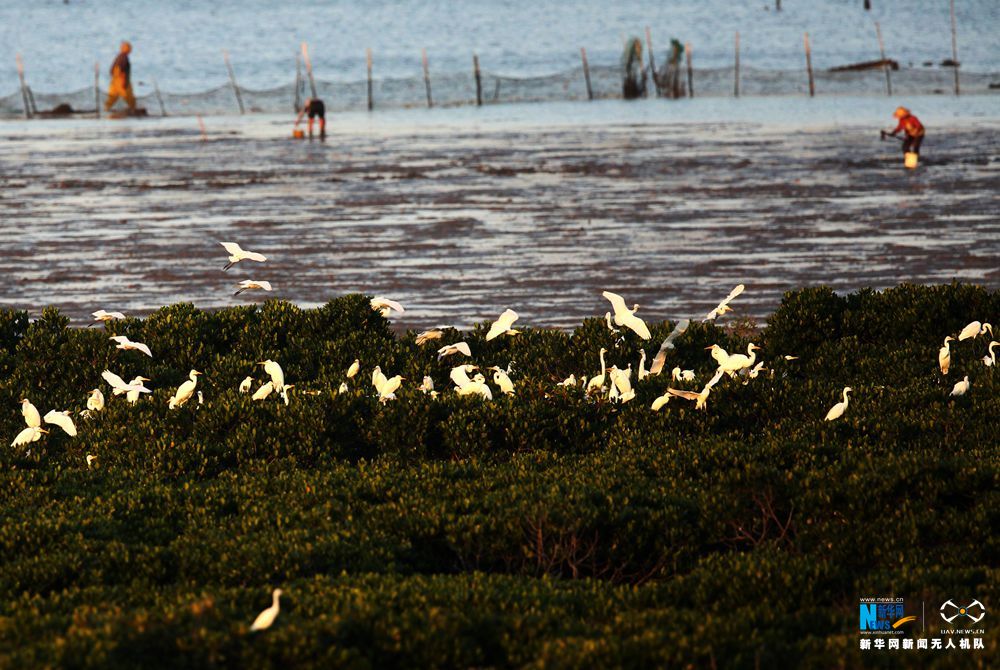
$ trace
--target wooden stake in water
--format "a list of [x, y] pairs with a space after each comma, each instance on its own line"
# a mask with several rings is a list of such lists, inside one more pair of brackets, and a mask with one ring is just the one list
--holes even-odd
[[301, 55], [296, 52], [296, 72], [294, 96], [294, 110], [296, 113], [302, 108], [301, 93], [302, 78], [301, 73]]
[[656, 96], [660, 98], [661, 92], [656, 77], [656, 72], [654, 56], [651, 40], [651, 31], [649, 25], [645, 29], [645, 34], [647, 46], [649, 66], [649, 71], [654, 85]]
[[474, 53], [473, 58], [474, 72], [476, 87], [476, 102], [477, 106], [482, 106], [482, 88], [481, 75], [478, 55]]
[[315, 81], [313, 76], [313, 72], [308, 52], [308, 45], [303, 41], [301, 48], [303, 59], [306, 69], [311, 91], [312, 98], [317, 99], [318, 97]]
[[427, 53], [425, 47], [421, 52], [422, 60], [422, 64], [427, 104], [428, 108], [432, 108], [433, 106], [431, 83], [429, 73], [429, 66]]
[[735, 63], [734, 86], [734, 97], [739, 97], [740, 81], [740, 36], [738, 30], [735, 34]]
[[804, 35], [804, 42], [809, 88], [809, 93], [810, 97], [814, 97], [815, 91], [813, 72], [811, 62], [811, 51], [808, 31]]
[[165, 109], [164, 103], [162, 97], [157, 81], [154, 76], [152, 80], [153, 85], [155, 94], [161, 111], [161, 116], [167, 116]]
[[959, 63], [957, 53], [956, 13], [955, 12], [955, 0], [951, 0], [950, 5], [951, 30], [952, 44], [952, 58], [954, 65], [954, 88], [956, 96], [960, 95], [959, 74]]
[[585, 48], [581, 47], [580, 51], [581, 53], [582, 64], [586, 87], [588, 100], [593, 100], [593, 93], [590, 76], [589, 65]]
[[234, 93], [238, 106], [241, 115], [245, 114], [245, 110], [240, 91], [236, 79], [234, 71], [229, 58], [228, 52], [224, 49], [223, 54], [229, 77], [232, 89]]
[[883, 69], [885, 73], [887, 95], [891, 97], [892, 95], [892, 91], [890, 69], [886, 59], [884, 44], [880, 28], [880, 24], [877, 20], [875, 23], [874, 21], [879, 46], [881, 58], [883, 62]]
[[201, 115], [200, 114], [196, 116], [200, 129], [202, 142], [207, 141], [207, 132], [205, 124]]
[[101, 118], [101, 104], [100, 81], [100, 66], [99, 62], [95, 62], [94, 73], [94, 83], [95, 105], [95, 118]]
[[17, 53], [16, 56], [16, 61], [20, 85], [20, 89], [23, 103], [24, 115], [26, 119], [31, 119], [31, 107], [28, 96], [27, 87], [25, 81], [24, 66], [21, 54]]
[[688, 97], [692, 98], [694, 97], [693, 86], [693, 80], [692, 51], [690, 43], [689, 42], [685, 44], [685, 54], [687, 74], [688, 93]]
[[373, 93], [372, 70], [372, 52], [369, 47], [366, 51], [367, 79], [367, 103], [369, 112], [373, 110]]

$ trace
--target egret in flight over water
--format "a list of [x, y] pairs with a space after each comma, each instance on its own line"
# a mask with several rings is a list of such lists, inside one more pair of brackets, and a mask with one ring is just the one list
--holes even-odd
[[238, 290], [233, 295], [235, 296], [249, 290], [261, 290], [269, 292], [272, 291], [272, 286], [268, 281], [260, 280], [252, 280], [251, 279], [240, 281]]
[[512, 324], [520, 317], [514, 310], [506, 309], [492, 325], [486, 336], [486, 341], [490, 341], [501, 335], [515, 335], [520, 332], [511, 329]]
[[250, 260], [258, 262], [263, 262], [267, 260], [265, 256], [259, 253], [243, 250], [238, 243], [230, 242], [222, 242], [220, 243], [229, 254], [228, 263], [223, 267], [224, 272], [234, 265], [244, 260]]
[[643, 339], [647, 340], [651, 338], [651, 334], [643, 320], [635, 315], [640, 305], [634, 305], [631, 310], [627, 307], [623, 298], [619, 295], [605, 290], [602, 295], [611, 302], [614, 312], [614, 324], [629, 328]]
[[108, 322], [114, 320], [120, 320], [126, 318], [124, 314], [116, 311], [110, 312], [101, 309], [91, 314], [94, 320], [90, 325], [92, 326], [94, 323], [103, 322]]
[[391, 312], [395, 311], [400, 314], [405, 313], [405, 310], [399, 302], [383, 297], [375, 297], [370, 300], [370, 304], [373, 310], [378, 311], [383, 317], [388, 318]]
[[712, 321], [728, 312], [733, 310], [729, 305], [729, 303], [743, 292], [745, 288], [744, 284], [739, 284], [733, 289], [725, 299], [719, 303], [720, 304], [707, 314], [703, 321], [704, 322]]
[[460, 353], [466, 356], [471, 356], [471, 351], [469, 345], [464, 341], [442, 347], [438, 351], [438, 360], [448, 356]]

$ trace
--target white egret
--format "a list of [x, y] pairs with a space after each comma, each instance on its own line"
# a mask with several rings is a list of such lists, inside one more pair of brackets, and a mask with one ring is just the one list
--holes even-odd
[[260, 386], [251, 396], [251, 400], [256, 401], [265, 399], [273, 392], [274, 388], [272, 381], [268, 381]]
[[834, 405], [826, 414], [825, 421], [832, 421], [841, 417], [845, 412], [848, 406], [849, 400], [848, 393], [854, 390], [850, 387], [845, 387], [843, 391], [843, 401]]
[[86, 462], [88, 469], [91, 468], [93, 462], [95, 461], [97, 457], [93, 455], [88, 453], [87, 455], [86, 453]]
[[458, 389], [468, 385], [472, 381], [468, 375], [478, 368], [476, 366], [468, 364], [453, 367], [449, 374], [449, 377]]
[[662, 370], [665, 364], [667, 351], [675, 348], [674, 341], [684, 333], [690, 324], [690, 320], [684, 319], [677, 323], [672, 331], [662, 343], [658, 352], [654, 358], [653, 363], [650, 369], [650, 374], [655, 375], [659, 374]]
[[103, 394], [99, 388], [94, 388], [89, 394], [87, 402], [87, 409], [93, 411], [102, 411], [105, 405], [105, 399]]
[[416, 335], [415, 344], [420, 346], [429, 341], [441, 338], [444, 334], [442, 330], [434, 329], [430, 330], [424, 331]]
[[[204, 401], [203, 394], [201, 390], [197, 391], [197, 404], [199, 405], [203, 405]], [[287, 400], [286, 403], [287, 405]]]
[[380, 366], [376, 366], [372, 372], [371, 378], [373, 387], [375, 388], [376, 392], [381, 393], [381, 390], [385, 383], [387, 378], [381, 370]]
[[938, 358], [939, 366], [942, 374], [947, 376], [950, 366], [951, 356], [949, 342], [954, 340], [952, 336], [947, 336], [942, 347], [940, 348]]
[[383, 317], [388, 318], [393, 310], [400, 314], [405, 313], [405, 310], [399, 302], [382, 297], [375, 297], [370, 300], [370, 304], [373, 310], [378, 311]]
[[69, 411], [61, 411], [51, 410], [42, 418], [46, 423], [57, 426], [63, 429], [68, 435], [72, 437], [77, 435], [77, 430]]
[[102, 372], [102, 378], [112, 387], [114, 395], [126, 394], [133, 390], [137, 390], [142, 393], [151, 393], [151, 390], [140, 384], [136, 385], [130, 384], [126, 384], [121, 377], [107, 370]]
[[359, 359], [355, 359], [353, 363], [349, 367], [346, 373], [346, 377], [349, 379], [354, 377], [358, 373], [360, 369], [360, 363]]
[[240, 394], [244, 394], [249, 392], [251, 388], [254, 381], [253, 376], [247, 376], [240, 384], [238, 388]]
[[965, 375], [963, 381], [957, 382], [954, 386], [950, 394], [950, 396], [956, 397], [964, 395], [969, 389], [971, 385], [969, 381], [969, 377]]
[[614, 310], [614, 321], [616, 325], [629, 328], [643, 339], [647, 340], [651, 338], [650, 332], [643, 320], [634, 314], [640, 306], [634, 305], [632, 309], [627, 308], [623, 299], [620, 295], [607, 291], [601, 293], [606, 299], [610, 301]]
[[[129, 382], [129, 389], [126, 393], [126, 401], [133, 405], [138, 401], [139, 395], [142, 391], [141, 389], [145, 389], [144, 382], [151, 381], [150, 379], [141, 376], [137, 376]], [[148, 388], [146, 392], [149, 392]]]
[[134, 350], [139, 351], [150, 357], [153, 357], [149, 347], [143, 343], [131, 341], [127, 336], [113, 336], [108, 339], [118, 342], [116, 348], [122, 350]]
[[1000, 346], [1000, 342], [993, 340], [995, 341], [991, 341], [988, 347], [988, 355], [984, 356], [982, 360], [985, 366], [992, 367], [996, 365], [996, 353], [992, 350], [996, 346]]
[[501, 335], [515, 335], [520, 332], [511, 329], [512, 324], [520, 317], [514, 310], [506, 309], [492, 325], [486, 336], [486, 341], [490, 341]]
[[652, 411], [658, 411], [664, 406], [668, 403], [672, 396], [672, 394], [667, 391], [662, 395], [656, 398], [651, 405]]
[[168, 408], [173, 409], [183, 406], [194, 394], [197, 383], [197, 379], [202, 373], [196, 370], [192, 369], [189, 374], [189, 379], [181, 384], [177, 389], [175, 393], [168, 401]]
[[228, 263], [223, 267], [224, 272], [234, 265], [244, 260], [251, 260], [257, 262], [264, 262], [267, 260], [265, 256], [259, 253], [247, 251], [242, 249], [239, 244], [232, 242], [219, 242], [229, 254]]
[[978, 321], [973, 321], [966, 325], [960, 332], [958, 336], [958, 341], [974, 338], [987, 332], [992, 336], [993, 333], [991, 324], [987, 323], [982, 323]]
[[272, 594], [272, 605], [268, 608], [262, 611], [255, 619], [250, 628], [252, 632], [264, 630], [270, 627], [274, 622], [280, 611], [279, 599], [283, 592], [280, 588], [274, 590]]
[[748, 354], [730, 354], [725, 363], [720, 364], [720, 367], [732, 377], [741, 370], [749, 368], [753, 366], [756, 360], [756, 351], [761, 348], [751, 342], [747, 349]]
[[464, 341], [442, 347], [438, 351], [438, 361], [445, 357], [459, 353], [460, 353], [466, 356], [471, 356], [471, 350], [468, 344]]
[[618, 366], [613, 366], [609, 371], [610, 381], [618, 390], [619, 394], [625, 395], [632, 390], [630, 379], [631, 370], [621, 370], [616, 367]]
[[42, 434], [48, 433], [48, 431], [37, 426], [29, 426], [22, 430], [15, 438], [11, 444], [12, 447], [23, 446], [39, 440]]
[[338, 394], [343, 394], [348, 392], [349, 390], [347, 385], [346, 382], [342, 382], [339, 387], [338, 390]]
[[612, 318], [611, 313], [609, 310], [605, 315], [605, 320], [608, 330], [612, 333], [616, 334], [620, 331], [612, 326]]
[[727, 351], [717, 344], [713, 344], [705, 349], [711, 351], [711, 356], [716, 362], [720, 368], [724, 368], [729, 361], [730, 355]]
[[259, 280], [252, 280], [251, 279], [240, 281], [238, 290], [234, 292], [234, 296], [239, 295], [244, 292], [250, 290], [261, 290], [269, 292], [272, 291], [272, 286], [269, 281]]
[[395, 398], [395, 391], [399, 389], [404, 378], [399, 375], [395, 375], [395, 376], [387, 378], [383, 384], [378, 389], [379, 399], [382, 403]]
[[793, 361], [798, 359], [799, 357], [798, 356], [788, 355], [783, 355], [785, 356], [783, 358], [787, 361]]
[[264, 372], [268, 374], [273, 384], [274, 390], [280, 393], [285, 385], [285, 380], [283, 371], [279, 363], [270, 359], [257, 363], [264, 367]]
[[577, 384], [577, 380], [574, 374], [572, 374], [562, 381], [555, 385], [565, 387], [574, 386], [574, 388]]
[[707, 314], [703, 321], [704, 322], [712, 321], [728, 312], [733, 310], [729, 305], [729, 303], [743, 292], [745, 288], [744, 284], [739, 284], [731, 291], [725, 299], [719, 303], [720, 304]]
[[494, 383], [498, 386], [501, 392], [508, 395], [513, 395], [515, 392], [515, 388], [507, 373], [504, 370], [497, 366], [489, 368], [494, 371], [493, 379]]
[[672, 381], [693, 381], [695, 378], [695, 374], [693, 370], [683, 370], [679, 367], [674, 367], [671, 373]]
[[603, 346], [600, 350], [599, 354], [601, 366], [601, 374], [593, 377], [586, 383], [586, 392], [593, 388], [602, 388], [605, 382], [607, 369], [604, 356], [607, 351]]
[[434, 383], [432, 377], [428, 376], [424, 376], [421, 384], [417, 389], [426, 394], [434, 391]]
[[637, 381], [641, 381], [651, 374], [645, 369], [646, 353], [644, 349], [641, 352], [638, 368], [637, 377]]
[[478, 394], [488, 400], [493, 400], [492, 392], [486, 382], [485, 377], [481, 374], [476, 374], [476, 376], [467, 384], [457, 389], [457, 394], [461, 396], [473, 394]]
[[126, 318], [124, 314], [116, 311], [110, 312], [100, 309], [91, 314], [94, 320], [90, 325], [100, 322], [108, 322], [114, 320], [120, 320]]
[[26, 398], [21, 400], [21, 411], [26, 424], [29, 427], [38, 428], [41, 424], [41, 417], [36, 407]]
[[668, 388], [667, 392], [675, 396], [690, 400], [696, 401], [695, 409], [700, 409], [707, 410], [707, 400], [713, 387], [718, 383], [725, 371], [720, 368], [709, 382], [705, 385], [701, 391], [697, 393], [690, 391]]
[[283, 400], [286, 407], [290, 405], [290, 400], [289, 391], [296, 387], [291, 384], [285, 384], [280, 393], [280, 396]]

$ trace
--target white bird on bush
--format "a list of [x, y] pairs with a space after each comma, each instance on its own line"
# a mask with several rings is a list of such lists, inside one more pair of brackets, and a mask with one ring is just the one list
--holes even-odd
[[586, 385], [586, 390], [588, 391], [594, 388], [602, 388], [605, 382], [607, 369], [606, 366], [605, 357], [606, 349], [602, 347], [600, 350], [599, 355], [601, 366], [601, 373], [598, 375], [591, 378]]
[[127, 336], [113, 336], [108, 339], [118, 342], [116, 348], [122, 350], [136, 350], [150, 357], [153, 357], [149, 347], [143, 343], [131, 341]]
[[36, 428], [41, 425], [41, 417], [36, 407], [31, 403], [29, 399], [26, 398], [21, 400], [21, 412], [27, 426]]
[[87, 402], [87, 409], [91, 411], [102, 411], [105, 405], [105, 397], [99, 388], [94, 388], [89, 394]]
[[264, 372], [268, 374], [273, 384], [274, 390], [280, 393], [285, 385], [285, 379], [283, 371], [279, 363], [270, 359], [257, 363], [264, 367]]
[[467, 385], [472, 381], [468, 375], [478, 368], [477, 366], [469, 364], [464, 364], [450, 369], [449, 377], [455, 385], [459, 389]]
[[379, 398], [380, 402], [384, 403], [389, 400], [395, 399], [395, 391], [399, 389], [404, 378], [399, 375], [396, 375], [392, 377], [386, 378], [384, 383], [378, 388]]
[[349, 367], [346, 373], [346, 377], [349, 379], [354, 377], [358, 373], [360, 369], [360, 359], [355, 359], [353, 363]]
[[663, 395], [656, 398], [651, 405], [652, 411], [658, 411], [664, 406], [668, 403], [672, 396], [668, 389]]
[[290, 384], [285, 384], [280, 394], [280, 396], [284, 402], [286, 407], [290, 405], [290, 400], [289, 391], [295, 387], [294, 385]]
[[274, 390], [273, 383], [269, 381], [260, 386], [252, 395], [250, 400], [257, 401], [266, 399]]
[[717, 344], [714, 344], [709, 347], [706, 347], [706, 350], [710, 350], [711, 356], [716, 362], [720, 368], [725, 368], [729, 361], [730, 355], [726, 350]]
[[259, 253], [243, 250], [238, 243], [230, 242], [222, 242], [220, 243], [229, 254], [228, 263], [222, 268], [226, 271], [235, 264], [245, 260], [250, 260], [258, 262], [264, 262], [267, 260], [265, 256]]
[[641, 381], [651, 374], [645, 369], [646, 353], [644, 349], [641, 352], [638, 368], [637, 377], [637, 381]]
[[10, 446], [14, 447], [26, 445], [39, 440], [42, 434], [48, 433], [48, 431], [37, 426], [29, 426], [21, 431], [12, 442]]
[[503, 394], [512, 395], [515, 393], [515, 388], [507, 373], [504, 370], [497, 366], [489, 368], [494, 371], [493, 380]]
[[252, 632], [264, 630], [270, 627], [274, 622], [280, 611], [279, 599], [283, 592], [281, 589], [275, 589], [272, 594], [272, 605], [268, 608], [262, 611], [255, 619], [250, 628]]
[[253, 280], [249, 279], [240, 281], [238, 290], [234, 292], [234, 296], [239, 295], [245, 291], [254, 290], [261, 290], [269, 292], [272, 291], [272, 286], [269, 281], [259, 280]]
[[138, 376], [129, 381], [129, 389], [126, 393], [126, 401], [133, 405], [137, 402], [142, 389], [146, 388], [143, 383], [151, 380], [142, 376]]
[[618, 369], [617, 366], [612, 366], [609, 373], [611, 383], [618, 389], [619, 394], [625, 395], [632, 391], [630, 379], [631, 373], [631, 369], [623, 370]]
[[383, 297], [375, 297], [370, 300], [370, 304], [373, 310], [378, 311], [383, 317], [388, 318], [393, 310], [400, 314], [405, 313], [405, 310], [399, 302]]
[[712, 388], [716, 385], [725, 372], [720, 368], [709, 382], [705, 385], [701, 391], [697, 393], [690, 391], [668, 388], [667, 392], [675, 396], [690, 400], [696, 401], [695, 409], [700, 409], [707, 410], [707, 400], [710, 394]]
[[73, 421], [70, 417], [70, 411], [61, 411], [50, 410], [43, 418], [46, 423], [57, 426], [63, 429], [68, 435], [72, 437], [77, 435], [77, 430]]
[[417, 389], [426, 394], [427, 393], [432, 393], [434, 390], [434, 383], [432, 377], [428, 376], [424, 376], [421, 384]]
[[338, 394], [344, 394], [348, 392], [349, 390], [347, 385], [346, 382], [342, 382], [339, 387], [338, 390]]
[[381, 370], [380, 366], [376, 366], [372, 372], [371, 378], [373, 387], [375, 388], [376, 392], [381, 393], [381, 390], [387, 379], [383, 372]]
[[957, 382], [954, 386], [950, 394], [950, 396], [956, 397], [964, 395], [969, 389], [971, 385], [969, 381], [969, 377], [965, 375], [963, 381]]
[[730, 354], [724, 363], [719, 366], [733, 378], [740, 370], [752, 367], [756, 360], [756, 351], [761, 348], [751, 342], [747, 349], [748, 354]]
[[502, 335], [517, 335], [519, 331], [510, 329], [512, 325], [520, 316], [514, 311], [510, 309], [506, 309], [492, 325], [486, 336], [486, 342]]
[[468, 344], [464, 341], [442, 347], [438, 351], [438, 360], [448, 356], [460, 353], [466, 356], [471, 356], [471, 350]]
[[568, 387], [573, 386], [574, 388], [577, 384], [577, 379], [574, 374], [572, 374], [562, 381], [556, 384], [557, 386]]
[[939, 349], [938, 359], [940, 370], [942, 374], [947, 375], [950, 367], [951, 356], [949, 342], [954, 340], [954, 338], [950, 336], [946, 336], [943, 346]]
[[136, 390], [141, 393], [151, 393], [151, 390], [142, 385], [141, 383], [137, 385], [125, 383], [121, 377], [107, 370], [102, 372], [102, 378], [112, 387], [114, 395], [126, 394], [131, 391]]
[[996, 353], [992, 350], [996, 346], [1000, 346], [1000, 342], [995, 341], [991, 341], [988, 347], [988, 355], [984, 356], [982, 360], [985, 366], [992, 367], [996, 365]]
[[695, 378], [695, 374], [693, 370], [683, 370], [679, 367], [675, 367], [672, 371], [671, 376], [673, 381], [693, 381]]
[[963, 341], [967, 339], [974, 338], [987, 332], [992, 336], [992, 326], [988, 323], [982, 323], [978, 321], [973, 321], [965, 326], [960, 332], [958, 336], [958, 341]]
[[440, 339], [444, 334], [442, 330], [436, 329], [424, 331], [416, 335], [415, 342], [416, 345], [420, 346], [429, 341], [436, 339]]
[[97, 457], [93, 455], [88, 453], [87, 455], [86, 453], [86, 462], [88, 469], [91, 468], [93, 462], [95, 461]]
[[850, 387], [845, 387], [843, 391], [843, 401], [834, 405], [826, 414], [825, 421], [833, 421], [844, 415], [849, 403], [848, 393], [854, 390]]
[[248, 376], [242, 380], [238, 388], [239, 393], [244, 394], [249, 392], [251, 388], [254, 381], [252, 376]]
[[116, 311], [110, 312], [100, 309], [93, 313], [92, 316], [94, 320], [90, 325], [100, 322], [108, 322], [114, 320], [120, 320], [126, 318], [124, 314]]
[[704, 322], [712, 321], [728, 312], [733, 310], [729, 305], [729, 303], [743, 292], [745, 288], [744, 284], [739, 284], [733, 289], [725, 299], [719, 303], [719, 305], [707, 314], [703, 321]]
[[635, 315], [640, 305], [634, 305], [632, 309], [627, 308], [623, 298], [619, 295], [605, 290], [602, 295], [611, 302], [614, 312], [614, 321], [616, 325], [629, 328], [645, 341], [651, 338], [649, 330], [643, 320]]
[[661, 372], [665, 364], [667, 351], [675, 348], [674, 341], [684, 333], [690, 325], [690, 320], [684, 319], [677, 323], [672, 331], [662, 343], [658, 352], [654, 358], [653, 363], [650, 369], [651, 374], [656, 375]]
[[181, 384], [177, 389], [174, 395], [169, 399], [168, 404], [169, 409], [174, 409], [182, 406], [193, 396], [196, 389], [197, 379], [202, 373], [196, 370], [192, 369], [189, 374], [189, 379]]
[[492, 400], [493, 398], [491, 389], [486, 382], [485, 377], [481, 374], [476, 374], [474, 378], [467, 384], [461, 387], [457, 391], [458, 395], [463, 396], [473, 394], [478, 394], [488, 400]]

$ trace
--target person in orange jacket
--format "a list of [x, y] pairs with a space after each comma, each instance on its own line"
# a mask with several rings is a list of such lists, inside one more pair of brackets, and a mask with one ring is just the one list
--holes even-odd
[[902, 130], [905, 134], [905, 138], [903, 142], [902, 149], [904, 154], [912, 152], [913, 153], [919, 154], [921, 144], [925, 135], [925, 130], [919, 119], [915, 116], [905, 107], [899, 107], [894, 111], [894, 116], [898, 121], [897, 127], [888, 134], [894, 137]]
[[131, 50], [131, 44], [127, 41], [123, 41], [118, 55], [111, 66], [111, 81], [105, 106], [106, 111], [110, 111], [119, 98], [124, 98], [130, 112], [135, 109], [136, 103], [131, 84], [129, 54]]

